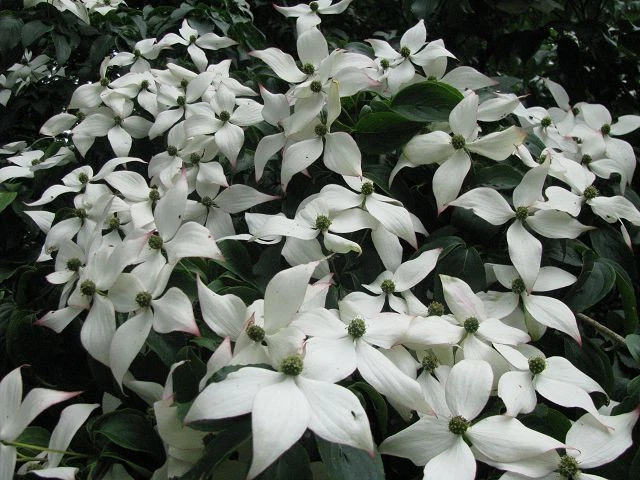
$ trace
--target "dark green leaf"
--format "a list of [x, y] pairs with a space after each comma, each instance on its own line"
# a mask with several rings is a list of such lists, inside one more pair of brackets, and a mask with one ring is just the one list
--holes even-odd
[[52, 38], [56, 53], [56, 59], [58, 63], [62, 65], [66, 63], [70, 56], [72, 51], [72, 48], [68, 41], [67, 37], [56, 32], [52, 32]]
[[17, 196], [17, 192], [0, 192], [0, 212], [2, 212], [6, 207], [10, 205]]
[[507, 189], [511, 189], [517, 186], [521, 181], [523, 175], [517, 170], [509, 165], [501, 164], [496, 164], [482, 169], [475, 173], [473, 179], [473, 186], [478, 187], [480, 186], [491, 187], [497, 190]]
[[629, 468], [628, 480], [637, 480], [640, 476], [640, 447], [638, 447], [635, 452], [634, 456]]
[[447, 121], [451, 111], [464, 96], [455, 88], [440, 82], [427, 81], [411, 85], [399, 91], [394, 97], [391, 102], [391, 108], [408, 120], [420, 122]]
[[[28, 426], [18, 437], [15, 441], [19, 443], [42, 447], [47, 447], [50, 439], [50, 433], [44, 428], [36, 426]], [[35, 456], [42, 452], [38, 449], [32, 449], [21, 447], [17, 449], [19, 453], [26, 456]]]
[[117, 410], [101, 416], [92, 424], [91, 429], [92, 433], [97, 437], [102, 436], [106, 438], [111, 442], [127, 450], [147, 453], [156, 458], [160, 459], [164, 457], [164, 448], [162, 442], [154, 428], [145, 416], [136, 410], [128, 409], [124, 410]]
[[21, 29], [23, 24], [21, 20], [9, 15], [0, 16], [0, 53], [11, 49], [18, 45], [21, 39]]
[[355, 126], [353, 135], [358, 144], [359, 148], [366, 153], [376, 154], [390, 152], [404, 145], [415, 135], [421, 130], [423, 124], [408, 120], [402, 116], [393, 112], [385, 111], [383, 112], [374, 112], [366, 114], [359, 119]]
[[90, 47], [89, 58], [91, 65], [98, 65], [103, 61], [104, 57], [108, 55], [113, 45], [114, 39], [111, 35], [104, 34], [100, 36], [94, 40]]
[[466, 248], [463, 246], [457, 246], [448, 251], [449, 253], [444, 252], [440, 256], [435, 269], [435, 276], [436, 280], [434, 288], [435, 298], [443, 299], [442, 286], [438, 276], [442, 274], [459, 278], [469, 284], [474, 292], [484, 290], [486, 286], [486, 279], [485, 275], [484, 264], [478, 252], [475, 248]]
[[616, 272], [609, 264], [599, 260], [594, 260], [592, 252], [586, 252], [582, 271], [577, 281], [566, 295], [564, 301], [571, 309], [577, 312], [583, 312], [597, 303], [605, 297], [611, 290], [615, 284], [616, 280]]
[[623, 240], [619, 231], [612, 228], [604, 227], [589, 231], [589, 238], [593, 248], [598, 255], [616, 262], [625, 269], [633, 281], [638, 281], [638, 275], [634, 267], [636, 264], [634, 255]]
[[373, 459], [368, 452], [345, 445], [332, 443], [316, 436], [316, 441], [318, 446], [318, 450], [328, 473], [328, 477], [332, 479], [349, 480], [381, 480], [385, 479], [383, 464], [379, 453], [376, 453]]
[[616, 271], [616, 287], [622, 301], [624, 312], [624, 319], [625, 333], [631, 333], [636, 331], [639, 325], [638, 310], [638, 305], [632, 281], [628, 275], [626, 270], [616, 262], [606, 259], [600, 260], [610, 265]]
[[630, 334], [625, 337], [625, 342], [630, 353], [635, 360], [640, 364], [640, 335], [636, 334]]
[[540, 403], [536, 407], [534, 411], [529, 414], [523, 416], [521, 420], [524, 425], [539, 432], [550, 436], [561, 442], [565, 442], [566, 434], [571, 426], [571, 422], [568, 418], [558, 411], [548, 407], [544, 404]]
[[25, 48], [29, 46], [35, 41], [40, 38], [44, 34], [53, 30], [53, 26], [45, 24], [39, 20], [34, 20], [27, 23], [23, 26], [21, 33], [21, 38], [22, 44]]
[[304, 447], [296, 443], [283, 454], [258, 477], [258, 480], [313, 480], [313, 475], [310, 466], [309, 457]]
[[252, 261], [246, 248], [242, 242], [235, 240], [222, 240], [218, 245], [224, 257], [224, 261], [217, 261], [222, 265], [240, 278], [245, 280], [252, 277]]
[[180, 477], [180, 480], [198, 480], [207, 474], [214, 472], [216, 467], [250, 438], [251, 432], [251, 423], [249, 419], [237, 421], [215, 436], [206, 446], [204, 452], [199, 460], [187, 473]]
[[388, 410], [387, 405], [383, 397], [372, 386], [365, 382], [357, 382], [347, 387], [353, 391], [361, 391], [371, 403], [373, 411], [375, 414], [376, 423], [381, 437], [384, 438], [387, 436]]

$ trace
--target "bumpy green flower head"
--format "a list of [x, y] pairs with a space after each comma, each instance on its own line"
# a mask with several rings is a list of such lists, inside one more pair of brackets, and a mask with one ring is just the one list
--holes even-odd
[[292, 376], [296, 376], [302, 373], [303, 367], [303, 360], [301, 355], [296, 354], [287, 357], [283, 359], [280, 365], [280, 371], [285, 374]]

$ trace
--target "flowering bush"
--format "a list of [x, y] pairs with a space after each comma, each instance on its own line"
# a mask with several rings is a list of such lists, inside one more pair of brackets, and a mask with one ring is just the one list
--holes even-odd
[[423, 19], [396, 35], [372, 30], [367, 39], [342, 41], [323, 22], [359, 9], [359, 2], [323, 0], [297, 5], [274, 5], [292, 43], [287, 50], [269, 44], [247, 1], [227, 0], [215, 8], [194, 2], [136, 9], [134, 2], [81, 0], [25, 1], [22, 9], [8, 10], [0, 18], [0, 109], [20, 124], [3, 123], [0, 176], [0, 212], [5, 220], [0, 299], [0, 337], [5, 354], [0, 392], [0, 475], [72, 479], [332, 478], [519, 479], [634, 479], [640, 476], [640, 450], [629, 449], [638, 435], [640, 343], [637, 306], [638, 270], [634, 251], [640, 243], [640, 199], [632, 189], [637, 158], [627, 137], [640, 126], [640, 116], [627, 112], [614, 117], [604, 105], [574, 98], [553, 78], [536, 77], [530, 87], [548, 93], [544, 107], [470, 66], [461, 65], [442, 39], [429, 39]]

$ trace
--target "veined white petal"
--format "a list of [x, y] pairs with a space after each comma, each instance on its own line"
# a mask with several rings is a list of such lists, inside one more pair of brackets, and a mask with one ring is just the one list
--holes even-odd
[[116, 331], [114, 335], [110, 346], [109, 361], [109, 365], [116, 381], [121, 389], [124, 375], [128, 370], [131, 364], [144, 344], [148, 336], [152, 326], [153, 316], [149, 309], [145, 308], [141, 312], [125, 321]]
[[475, 295], [467, 283], [460, 279], [444, 275], [440, 275], [445, 301], [458, 322], [462, 323], [468, 318], [473, 317], [482, 322], [486, 317], [486, 312], [482, 300]]
[[467, 430], [466, 434], [480, 452], [493, 460], [504, 462], [511, 462], [536, 456], [557, 448], [564, 448], [564, 444], [548, 436], [527, 428], [519, 421], [509, 416], [501, 415], [495, 415], [484, 419], [475, 424]]
[[472, 92], [471, 94], [467, 96], [454, 107], [449, 116], [449, 123], [453, 132], [458, 135], [462, 135], [466, 141], [473, 141], [478, 130], [477, 119], [477, 115], [479, 100], [478, 95]]
[[253, 405], [252, 417], [253, 455], [251, 466], [247, 476], [249, 480], [254, 478], [263, 471], [300, 438], [309, 425], [311, 417], [311, 410], [305, 397], [292, 377], [283, 376], [281, 381], [262, 388], [256, 393]]
[[196, 335], [200, 335], [194, 316], [191, 302], [185, 293], [177, 287], [172, 287], [160, 298], [152, 301], [152, 306], [154, 311], [153, 320], [153, 326], [154, 330], [160, 333], [166, 333], [174, 331], [180, 331], [190, 333]]
[[552, 297], [541, 296], [537, 295], [522, 295], [524, 306], [533, 319], [547, 326], [561, 331], [567, 334], [576, 340], [581, 345], [581, 338], [573, 312], [562, 302]]
[[512, 263], [518, 272], [524, 283], [528, 293], [532, 290], [540, 268], [542, 252], [542, 243], [527, 231], [520, 220], [515, 220], [507, 231], [507, 238], [509, 254]]
[[314, 137], [293, 144], [283, 150], [283, 157], [281, 171], [281, 182], [283, 185], [283, 189], [285, 189], [292, 177], [297, 173], [302, 171], [314, 162], [322, 154], [324, 147], [321, 137]]
[[493, 373], [491, 367], [487, 362], [479, 360], [471, 360], [465, 359], [453, 366], [445, 385], [445, 391], [446, 401], [453, 415], [460, 415], [468, 421], [473, 420], [482, 410], [486, 404], [490, 395], [493, 379]]
[[181, 226], [174, 236], [170, 241], [165, 243], [165, 246], [170, 264], [174, 264], [182, 258], [189, 257], [202, 257], [223, 260], [222, 254], [211, 232], [205, 227], [195, 222], [187, 222]]
[[453, 201], [449, 202], [448, 206], [454, 206], [473, 210], [474, 214], [494, 225], [501, 225], [505, 223], [510, 219], [514, 217], [514, 213], [509, 204], [502, 195], [492, 188], [484, 187], [479, 187], [466, 192]]
[[474, 480], [476, 472], [476, 462], [473, 454], [470, 448], [465, 442], [461, 435], [456, 437], [452, 445], [447, 449], [429, 461], [425, 467], [423, 480], [447, 480], [454, 478], [457, 480]]
[[274, 72], [280, 78], [290, 83], [299, 83], [303, 81], [307, 78], [306, 74], [299, 70], [294, 59], [291, 55], [287, 54], [276, 48], [272, 47], [264, 50], [250, 52], [249, 55], [257, 58], [265, 62]]
[[186, 423], [202, 420], [226, 418], [245, 414], [251, 411], [256, 393], [264, 387], [281, 382], [283, 374], [260, 368], [250, 367], [245, 367], [229, 374], [223, 381], [209, 384], [195, 399], [185, 418]]
[[305, 377], [328, 382], [338, 382], [354, 372], [357, 366], [357, 357], [353, 338], [345, 334], [346, 332], [346, 326], [340, 322], [343, 326], [341, 330], [335, 333], [341, 332], [342, 336], [322, 337], [319, 336], [308, 339], [305, 344], [305, 348], [304, 369], [303, 373]]
[[432, 187], [434, 195], [436, 199], [438, 208], [438, 213], [441, 213], [458, 195], [465, 178], [471, 166], [471, 160], [468, 153], [462, 149], [458, 150], [442, 164], [437, 169], [433, 177]]
[[411, 218], [408, 211], [404, 207], [377, 200], [371, 196], [367, 197], [365, 205], [368, 212], [385, 227], [384, 228], [398, 237], [403, 239], [415, 248], [417, 248], [417, 241]]
[[430, 133], [415, 136], [407, 143], [403, 149], [403, 154], [412, 165], [416, 166], [424, 164], [441, 163], [452, 155], [455, 151], [451, 143], [451, 138], [447, 133], [438, 130]]
[[345, 388], [331, 383], [309, 379], [302, 376], [296, 377], [296, 383], [307, 400], [309, 404], [311, 415], [308, 427], [319, 436], [331, 442], [349, 445], [373, 453], [374, 446], [367, 415], [362, 406], [355, 395]]
[[468, 149], [473, 152], [484, 156], [493, 160], [500, 161], [505, 159], [515, 152], [517, 146], [521, 144], [526, 137], [526, 132], [518, 127], [512, 126], [505, 130], [488, 134], [467, 145]]
[[400, 292], [412, 288], [427, 276], [434, 269], [442, 249], [440, 248], [425, 251], [416, 258], [403, 263], [398, 268], [393, 275], [393, 279], [396, 291]]
[[109, 366], [109, 354], [111, 342], [116, 329], [115, 314], [113, 305], [108, 299], [98, 295], [94, 295], [91, 309], [82, 327], [80, 335], [82, 344], [91, 356], [105, 365]]
[[575, 283], [577, 279], [574, 275], [557, 267], [547, 266], [540, 268], [538, 276], [533, 287], [533, 291], [548, 291], [562, 288]]
[[222, 337], [229, 337], [234, 341], [240, 336], [246, 320], [247, 309], [243, 301], [238, 297], [232, 294], [222, 295], [218, 295], [207, 287], [198, 276], [197, 283], [199, 303], [204, 321], [215, 333]]
[[533, 216], [528, 216], [526, 222], [533, 230], [547, 238], [576, 238], [585, 232], [596, 227], [593, 227], [584, 225], [565, 212], [552, 210], [537, 210]]
[[361, 154], [356, 142], [350, 135], [345, 132], [338, 132], [334, 133], [329, 133], [325, 135], [325, 142], [323, 160], [328, 169], [340, 174], [352, 176], [362, 176], [361, 161]]
[[311, 262], [306, 264], [296, 266], [282, 271], [276, 274], [267, 285], [264, 298], [264, 313], [265, 323], [264, 327], [267, 332], [274, 332], [289, 325], [304, 300], [304, 295], [310, 280], [312, 274], [319, 262]]
[[536, 393], [531, 380], [531, 373], [528, 371], [514, 371], [506, 372], [501, 375], [498, 385], [498, 395], [503, 401], [507, 408], [506, 415], [514, 417], [522, 413], [529, 413], [534, 410], [537, 402]]
[[258, 204], [277, 199], [279, 197], [262, 193], [249, 186], [241, 184], [235, 184], [224, 190], [215, 198], [216, 204], [225, 211], [229, 213], [238, 213], [248, 209]]

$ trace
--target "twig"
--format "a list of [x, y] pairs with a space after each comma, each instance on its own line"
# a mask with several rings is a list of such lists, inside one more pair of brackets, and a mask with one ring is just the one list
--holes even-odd
[[625, 338], [620, 335], [616, 333], [612, 330], [586, 315], [578, 312], [577, 317], [584, 322], [589, 324], [602, 333], [606, 335], [619, 344], [626, 348], [626, 343]]

